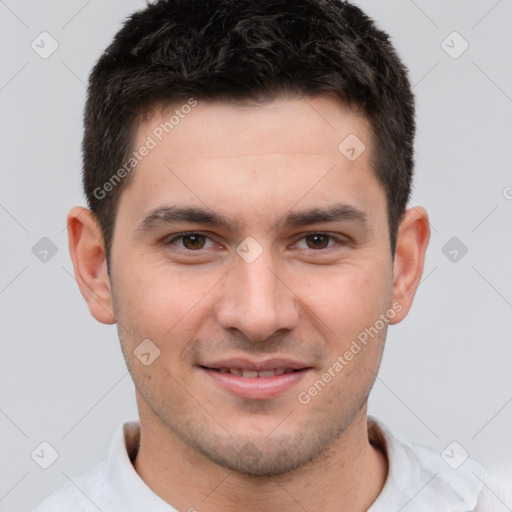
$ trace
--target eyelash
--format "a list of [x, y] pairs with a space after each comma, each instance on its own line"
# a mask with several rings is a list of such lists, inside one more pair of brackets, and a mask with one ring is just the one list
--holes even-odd
[[[209, 236], [203, 233], [194, 231], [185, 232], [163, 241], [163, 246], [167, 247], [175, 244], [176, 241], [190, 236], [197, 235], [202, 236], [213, 242], [213, 239]], [[314, 231], [303, 234], [295, 243], [314, 235], [318, 235], [328, 237], [329, 241], [333, 241], [338, 245], [346, 245], [348, 241], [325, 232]], [[306, 248], [308, 249], [300, 249], [317, 252], [322, 252], [335, 246], [333, 245], [328, 245], [327, 247], [318, 249]], [[179, 247], [179, 249], [188, 253], [200, 253], [203, 249], [203, 248], [195, 250], [184, 248], [186, 247]]]

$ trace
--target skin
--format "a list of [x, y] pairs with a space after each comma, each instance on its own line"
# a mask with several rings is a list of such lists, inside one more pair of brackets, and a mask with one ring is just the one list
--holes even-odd
[[[117, 323], [124, 356], [135, 384], [141, 427], [141, 441], [134, 468], [152, 490], [178, 510], [225, 511], [244, 509], [248, 511], [367, 510], [382, 490], [389, 467], [385, 456], [367, 441], [367, 399], [381, 360], [388, 323], [307, 405], [299, 402], [297, 394], [310, 388], [350, 347], [353, 340], [394, 305], [400, 308], [388, 324], [400, 322], [409, 310], [422, 273], [430, 233], [427, 214], [421, 206], [407, 210], [400, 225], [395, 256], [391, 255], [385, 192], [372, 169], [369, 122], [335, 97], [324, 96], [303, 98], [282, 97], [254, 107], [201, 101], [137, 166], [132, 181], [121, 195], [112, 245], [110, 279], [107, 273], [102, 235], [90, 211], [76, 206], [68, 215], [69, 245], [78, 283], [93, 316], [102, 323]], [[294, 358], [310, 368], [296, 385], [277, 396], [258, 400], [241, 398], [218, 386], [198, 365], [223, 358], [240, 356], [259, 360], [271, 357]], [[138, 229], [145, 216], [157, 207], [176, 204], [210, 209], [239, 224], [229, 228], [196, 222], [158, 223], [148, 230]], [[365, 220], [350, 218], [297, 226], [275, 223], [287, 214], [341, 204], [362, 212]], [[175, 104], [169, 110], [155, 109], [137, 129], [135, 147], [140, 147], [155, 128], [171, 114]], [[355, 161], [349, 161], [337, 148], [351, 132], [364, 142], [366, 149]], [[160, 349], [160, 356], [146, 367], [133, 353], [143, 339], [149, 339]], [[256, 260], [248, 264], [235, 250], [250, 235], [263, 250]], [[175, 238], [185, 231], [194, 231], [210, 238]], [[331, 238], [307, 236], [326, 232]]]

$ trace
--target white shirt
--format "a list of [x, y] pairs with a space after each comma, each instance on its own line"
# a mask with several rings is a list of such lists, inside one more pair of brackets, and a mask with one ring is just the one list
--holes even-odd
[[[383, 424], [374, 418], [368, 417], [369, 440], [387, 454], [389, 465], [388, 476], [381, 494], [367, 512], [511, 512], [512, 506], [503, 496], [489, 480], [482, 465], [470, 459], [465, 460], [456, 470], [450, 467], [441, 456], [441, 451], [412, 444], [396, 439]], [[81, 473], [45, 499], [33, 512], [133, 512], [178, 512], [174, 508], [157, 496], [138, 475], [132, 464], [138, 449], [140, 429], [138, 421], [131, 421], [120, 425], [113, 439], [106, 461]]]

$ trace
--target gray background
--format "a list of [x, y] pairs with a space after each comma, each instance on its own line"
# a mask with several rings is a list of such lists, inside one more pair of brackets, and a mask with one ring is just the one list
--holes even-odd
[[[410, 71], [418, 106], [417, 173], [412, 204], [423, 204], [431, 214], [432, 236], [424, 277], [411, 313], [401, 325], [391, 327], [381, 372], [371, 396], [370, 413], [385, 421], [398, 437], [442, 449], [455, 440], [494, 474], [512, 480], [512, 346], [510, 342], [512, 297], [512, 143], [511, 0], [448, 1], [444, 0], [363, 0], [358, 2], [391, 36]], [[1, 231], [0, 308], [1, 349], [0, 368], [0, 511], [27, 512], [45, 496], [80, 471], [104, 459], [114, 431], [121, 422], [137, 416], [132, 383], [122, 357], [115, 327], [98, 324], [90, 315], [76, 285], [67, 248], [65, 216], [71, 206], [85, 204], [80, 187], [81, 118], [87, 77], [93, 64], [128, 14], [144, 5], [144, 1], [55, 0], [0, 0], [0, 130], [1, 150], [0, 219]], [[60, 456], [48, 469], [42, 469], [30, 456], [43, 440], [51, 444]], [[447, 54], [441, 43], [455, 30], [469, 43], [469, 48], [456, 59]], [[45, 60], [30, 45], [44, 31], [48, 31], [60, 46]], [[453, 54], [463, 49], [461, 38], [451, 36], [443, 45]], [[51, 240], [58, 252], [44, 256], [44, 236]], [[452, 237], [457, 237], [455, 245], [442, 249]], [[461, 244], [468, 248], [462, 257]]]

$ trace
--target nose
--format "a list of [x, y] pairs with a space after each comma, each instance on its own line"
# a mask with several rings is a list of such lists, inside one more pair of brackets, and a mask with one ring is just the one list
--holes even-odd
[[264, 253], [254, 262], [248, 263], [240, 258], [223, 281], [220, 298], [216, 308], [216, 318], [219, 325], [225, 329], [236, 329], [244, 334], [250, 340], [256, 342], [263, 341], [279, 331], [292, 330], [297, 326], [299, 319], [298, 297], [294, 293], [283, 272], [274, 265], [271, 258]]

